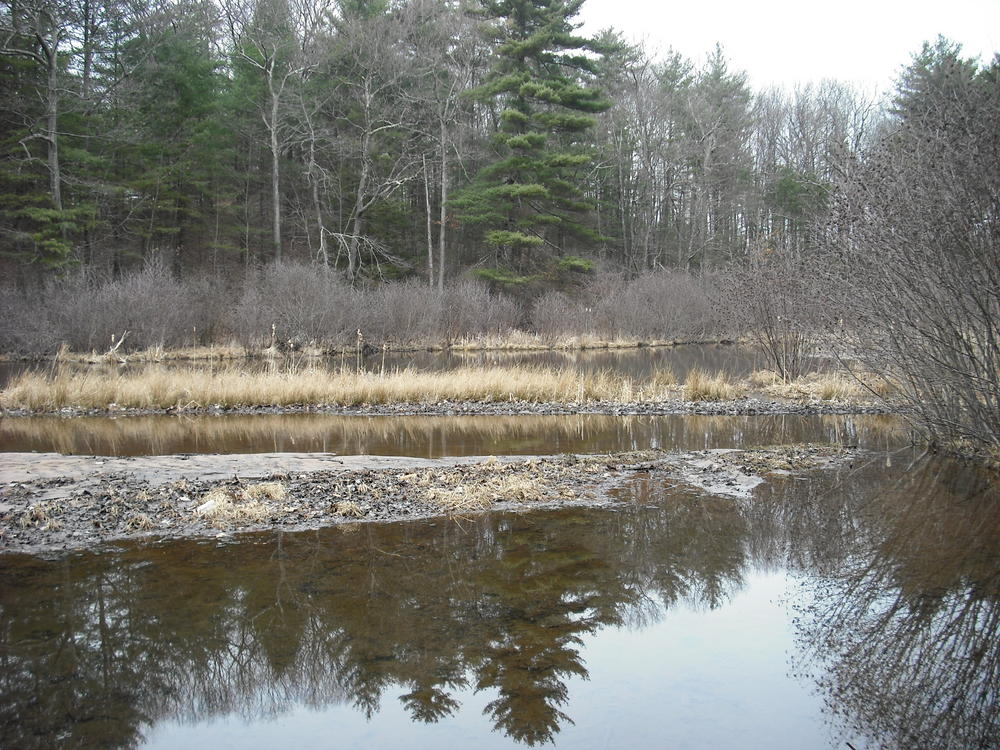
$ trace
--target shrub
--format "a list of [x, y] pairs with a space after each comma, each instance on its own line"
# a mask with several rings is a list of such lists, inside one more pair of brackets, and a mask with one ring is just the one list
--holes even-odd
[[272, 332], [279, 343], [294, 346], [310, 343], [336, 345], [353, 341], [354, 333], [362, 318], [359, 294], [343, 281], [337, 273], [322, 266], [292, 263], [270, 265], [261, 270], [257, 279], [247, 284], [233, 313], [233, 329], [239, 341], [247, 347], [266, 346], [271, 340]]

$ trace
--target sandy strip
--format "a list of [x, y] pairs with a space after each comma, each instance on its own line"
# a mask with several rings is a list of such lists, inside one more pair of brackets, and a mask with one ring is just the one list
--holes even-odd
[[[267, 477], [277, 474], [304, 473], [319, 471], [348, 471], [445, 467], [483, 462], [487, 457], [469, 456], [434, 459], [386, 456], [341, 456], [329, 453], [192, 454], [134, 457], [105, 457], [65, 455], [56, 453], [0, 453], [0, 484], [11, 484], [69, 479], [73, 485], [82, 486], [100, 483], [105, 477], [124, 473], [154, 484], [180, 480], [218, 481], [237, 477], [248, 479]], [[50, 496], [67, 493], [52, 492]]]

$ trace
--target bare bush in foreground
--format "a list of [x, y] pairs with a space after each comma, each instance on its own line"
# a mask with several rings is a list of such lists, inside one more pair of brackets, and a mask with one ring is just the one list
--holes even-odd
[[840, 276], [855, 288], [850, 300], [857, 340], [847, 341], [864, 366], [894, 382], [902, 399], [912, 408], [929, 442], [955, 449], [1000, 453], [1000, 58], [981, 71], [973, 61], [959, 59], [957, 48], [940, 41], [936, 47], [926, 47], [903, 79], [897, 101], [898, 124], [850, 174], [842, 188], [835, 216], [838, 231], [831, 249], [838, 259]]

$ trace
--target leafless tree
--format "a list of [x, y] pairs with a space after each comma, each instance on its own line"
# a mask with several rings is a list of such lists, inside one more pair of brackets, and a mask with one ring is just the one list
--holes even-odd
[[23, 58], [37, 64], [43, 72], [39, 85], [38, 96], [45, 104], [42, 128], [32, 128], [20, 142], [30, 160], [31, 156], [30, 141], [38, 139], [44, 142], [49, 180], [49, 192], [53, 208], [62, 212], [62, 178], [60, 162], [59, 108], [60, 100], [60, 58], [71, 38], [78, 21], [77, 9], [70, 3], [59, 0], [28, 0], [30, 1], [9, 4], [4, 14], [0, 16], [0, 55]]
[[837, 260], [840, 277], [852, 284], [850, 329], [857, 337], [846, 342], [864, 365], [894, 382], [930, 442], [961, 450], [1000, 451], [1000, 58], [980, 71], [974, 62], [960, 59], [958, 48], [939, 41], [937, 47], [927, 47], [902, 81], [896, 104], [896, 120], [861, 162], [846, 174], [833, 218], [830, 247]]

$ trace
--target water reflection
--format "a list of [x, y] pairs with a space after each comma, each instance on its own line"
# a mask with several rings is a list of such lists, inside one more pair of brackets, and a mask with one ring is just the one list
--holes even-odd
[[[648, 378], [657, 371], [670, 368], [681, 381], [691, 369], [700, 369], [711, 372], [722, 370], [736, 378], [746, 377], [755, 370], [769, 367], [765, 356], [757, 347], [735, 344], [689, 344], [672, 347], [646, 347], [634, 349], [603, 349], [546, 351], [414, 352], [389, 355], [383, 364], [386, 370], [411, 367], [423, 370], [443, 370], [471, 366], [521, 366], [571, 369], [582, 372], [608, 371], [640, 379]], [[375, 355], [365, 359], [364, 366], [372, 371], [379, 371], [383, 366], [381, 355]], [[817, 358], [817, 367], [827, 363]]]
[[882, 416], [834, 416], [766, 415], [731, 417], [677, 415], [620, 417], [603, 415], [362, 417], [315, 414], [267, 414], [263, 415], [107, 417], [62, 418], [56, 417], [6, 418], [0, 422], [0, 451], [31, 451], [83, 455], [164, 455], [184, 453], [332, 452], [344, 455], [399, 455], [429, 457], [504, 454], [539, 455], [640, 450], [655, 448], [671, 450], [758, 446], [798, 442], [843, 443], [882, 447], [894, 445], [905, 439], [899, 419]]
[[[835, 531], [832, 546], [816, 545], [801, 557], [808, 571], [819, 570], [811, 600], [800, 602], [801, 638], [805, 653], [800, 666], [814, 673], [832, 708], [847, 723], [893, 739], [900, 748], [995, 748], [1000, 731], [1000, 494], [987, 478], [946, 461], [929, 461], [907, 468], [907, 473], [874, 493], [853, 492], [846, 496], [851, 527], [825, 516], [799, 519], [820, 531]], [[819, 496], [802, 507], [815, 508], [823, 504]]]
[[[482, 691], [490, 697], [485, 712], [496, 731], [528, 746], [552, 740], [573, 718], [569, 684], [588, 673], [581, 645], [603, 629], [627, 626], [641, 629], [677, 609], [720, 610], [761, 570], [789, 570], [805, 584], [793, 599], [802, 649], [798, 667], [814, 672], [832, 707], [877, 747], [987, 748], [998, 734], [1000, 571], [1000, 496], [980, 476], [951, 464], [921, 460], [901, 472], [878, 463], [822, 473], [808, 481], [789, 479], [747, 503], [704, 497], [644, 479], [623, 487], [620, 510], [565, 510], [525, 515], [488, 515], [462, 521], [359, 526], [305, 533], [256, 535], [226, 546], [182, 541], [157, 547], [125, 546], [103, 554], [76, 554], [57, 561], [11, 556], [0, 560], [0, 741], [9, 748], [66, 745], [134, 746], [157, 723], [239, 715], [250, 721], [283, 714], [294, 706], [351, 705], [363, 716], [375, 716], [385, 700], [399, 699], [414, 722], [440, 722], [456, 715], [462, 691]], [[640, 629], [633, 647], [645, 648]]]

